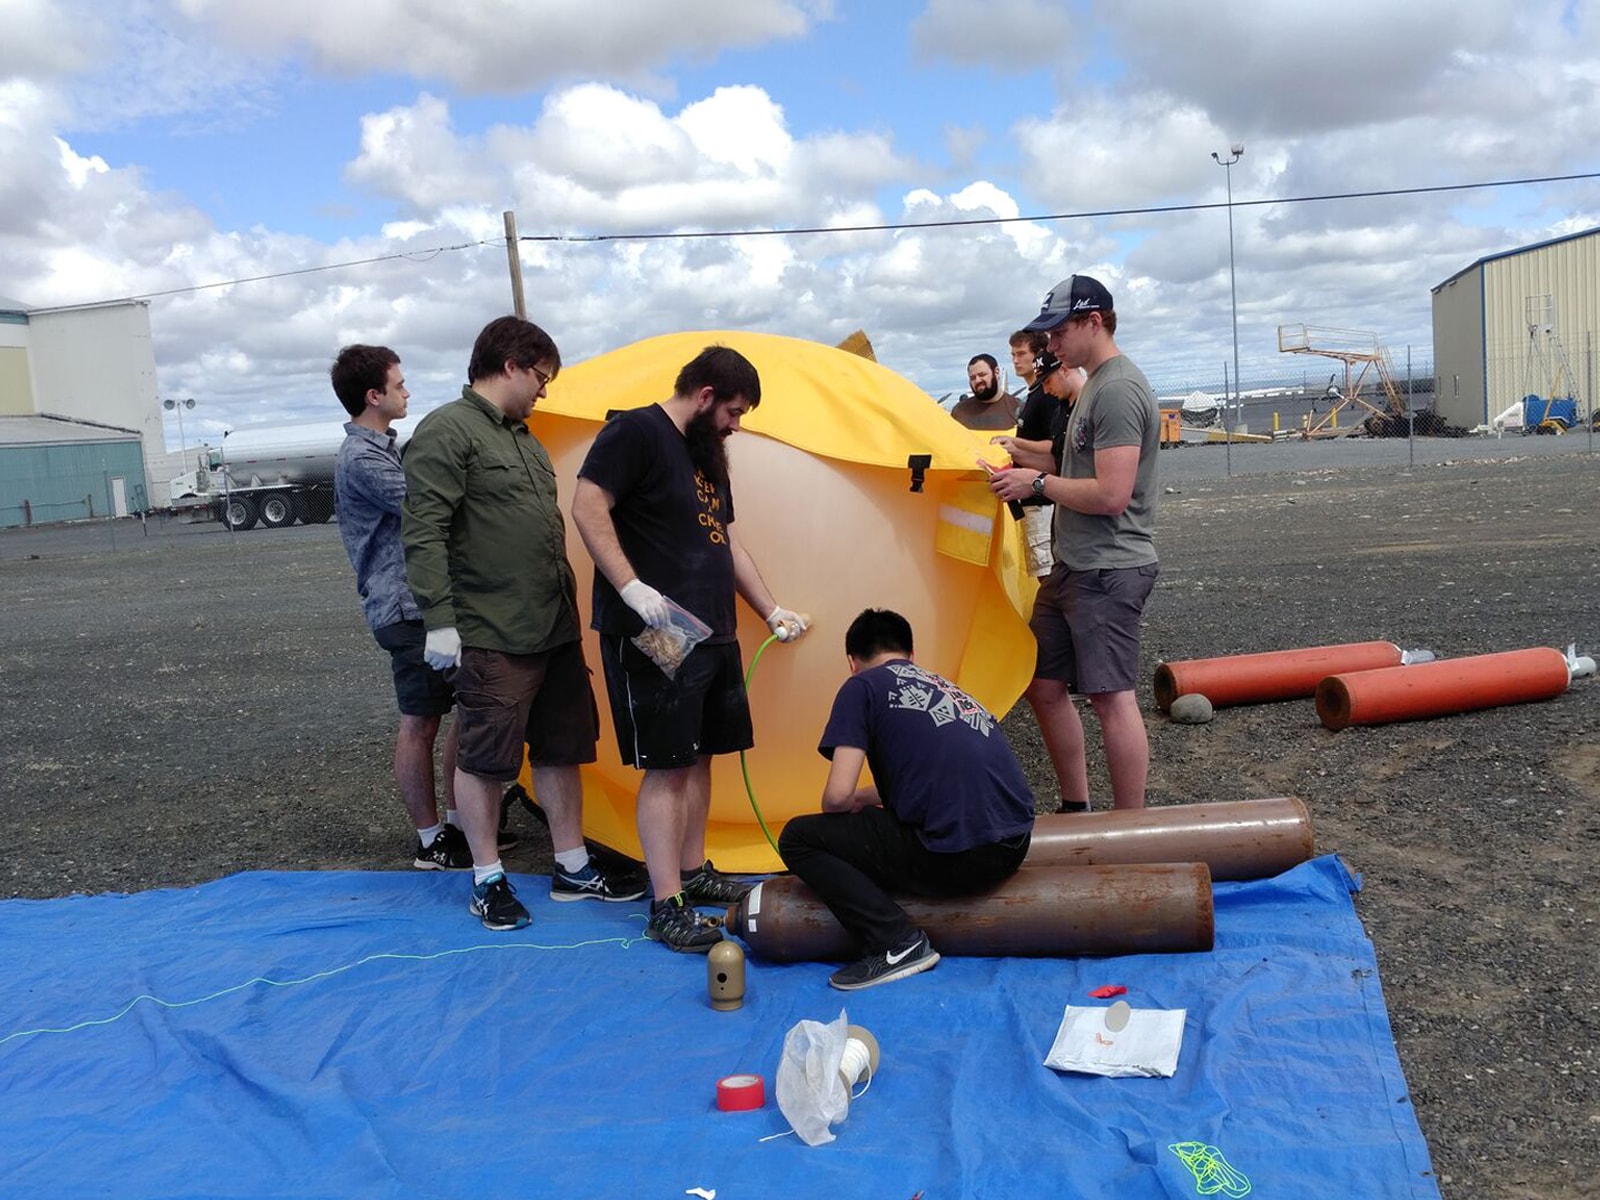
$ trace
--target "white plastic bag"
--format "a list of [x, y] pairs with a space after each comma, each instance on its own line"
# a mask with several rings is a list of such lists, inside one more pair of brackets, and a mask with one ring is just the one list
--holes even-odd
[[1044, 1063], [1053, 1069], [1116, 1077], [1152, 1076], [1169, 1077], [1175, 1073], [1187, 1010], [1132, 1009], [1122, 1004], [1117, 1018], [1108, 1019], [1120, 1006], [1102, 1007], [1067, 1006], [1053, 1044]]
[[829, 1024], [808, 1020], [799, 1021], [787, 1034], [776, 1078], [776, 1095], [779, 1108], [801, 1139], [813, 1147], [836, 1139], [829, 1127], [844, 1120], [848, 1114], [849, 1094], [840, 1072], [848, 1034], [848, 1019], [843, 1009], [838, 1018]]

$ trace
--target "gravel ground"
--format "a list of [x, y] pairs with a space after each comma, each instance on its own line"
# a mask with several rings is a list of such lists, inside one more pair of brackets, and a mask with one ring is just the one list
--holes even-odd
[[[386, 665], [362, 626], [335, 526], [228, 534], [216, 526], [125, 522], [0, 532], [0, 681], [0, 780], [24, 850], [6, 861], [4, 895], [28, 898], [185, 885], [245, 869], [396, 868], [409, 838], [388, 774], [392, 715]], [[1357, 907], [1375, 943], [1398, 1050], [1446, 1198], [1596, 1196], [1600, 1145], [1600, 969], [1596, 968], [1597, 852], [1600, 847], [1600, 680], [1581, 680], [1555, 701], [1430, 721], [1327, 733], [1309, 701], [1224, 710], [1207, 726], [1170, 725], [1144, 695], [1153, 745], [1152, 804], [1296, 794], [1309, 803], [1321, 850], [1339, 852], [1365, 882]], [[1573, 642], [1592, 654], [1600, 640], [1595, 508], [1600, 459], [1538, 438], [1502, 442], [1418, 442], [1415, 468], [1405, 442], [1232, 447], [1229, 477], [1219, 447], [1184, 447], [1163, 455], [1162, 577], [1148, 612], [1146, 662], [1376, 638], [1452, 656]], [[1030, 715], [1019, 708], [1006, 724], [1041, 796], [1054, 788]], [[506, 856], [514, 870], [548, 871], [548, 840], [522, 815], [523, 845]], [[1105, 795], [1103, 764], [1091, 747], [1092, 786]]]

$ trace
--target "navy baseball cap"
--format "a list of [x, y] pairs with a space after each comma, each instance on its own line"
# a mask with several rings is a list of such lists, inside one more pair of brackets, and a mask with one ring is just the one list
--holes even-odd
[[1050, 331], [1070, 318], [1094, 312], [1108, 312], [1113, 310], [1112, 295], [1097, 279], [1084, 275], [1074, 275], [1058, 284], [1046, 297], [1036, 318], [1023, 328], [1028, 331]]

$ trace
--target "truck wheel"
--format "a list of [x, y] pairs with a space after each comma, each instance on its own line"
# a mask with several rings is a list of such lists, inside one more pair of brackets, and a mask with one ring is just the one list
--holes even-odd
[[293, 524], [296, 516], [288, 493], [270, 493], [262, 499], [260, 506], [260, 521], [263, 526], [269, 528], [279, 528]]
[[301, 492], [295, 496], [295, 512], [298, 519], [306, 525], [327, 523], [332, 517], [334, 501], [331, 493], [323, 491]]
[[249, 496], [233, 496], [224, 501], [222, 513], [222, 521], [227, 528], [234, 531], [245, 531], [254, 527], [258, 519], [258, 513], [255, 501]]

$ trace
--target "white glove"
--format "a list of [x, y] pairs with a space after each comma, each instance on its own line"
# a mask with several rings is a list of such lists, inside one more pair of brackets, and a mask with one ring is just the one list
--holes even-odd
[[459, 666], [462, 646], [461, 639], [455, 627], [443, 627], [426, 631], [423, 657], [428, 666], [440, 671]]
[[809, 629], [810, 621], [806, 616], [776, 605], [765, 619], [769, 629], [782, 641], [791, 641], [797, 639]]
[[665, 628], [671, 621], [670, 611], [665, 597], [658, 591], [636, 578], [622, 587], [619, 593], [621, 598], [650, 628]]

